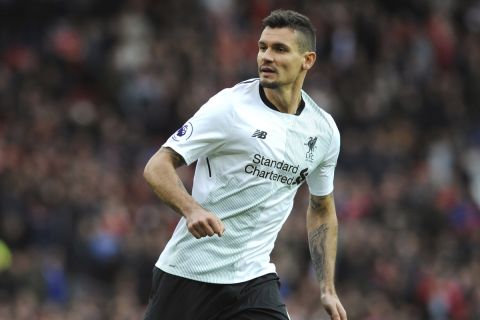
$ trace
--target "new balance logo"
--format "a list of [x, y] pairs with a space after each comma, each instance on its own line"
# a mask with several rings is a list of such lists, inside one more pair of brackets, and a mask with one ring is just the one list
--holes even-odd
[[253, 133], [252, 137], [255, 137], [261, 139], [265, 139], [267, 135], [267, 132], [259, 130], [257, 130]]

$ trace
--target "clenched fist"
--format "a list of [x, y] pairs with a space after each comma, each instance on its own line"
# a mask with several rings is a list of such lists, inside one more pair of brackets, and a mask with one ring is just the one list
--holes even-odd
[[224, 225], [220, 219], [216, 215], [206, 210], [202, 209], [198, 209], [185, 216], [189, 232], [197, 239], [208, 236], [210, 237], [216, 234], [221, 237], [225, 231]]

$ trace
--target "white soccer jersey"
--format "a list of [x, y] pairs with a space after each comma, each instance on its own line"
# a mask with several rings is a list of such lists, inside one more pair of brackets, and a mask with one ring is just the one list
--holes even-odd
[[181, 154], [188, 165], [198, 160], [195, 172], [192, 195], [200, 205], [218, 216], [226, 227], [222, 237], [215, 236], [197, 239], [189, 233], [184, 218], [179, 221], [172, 237], [159, 257], [156, 266], [168, 273], [195, 280], [211, 283], [238, 283], [275, 271], [275, 267], [269, 260], [277, 235], [292, 209], [294, 196], [300, 185], [306, 180], [311, 193], [315, 195], [326, 195], [333, 191], [333, 178], [340, 147], [340, 138], [338, 130], [331, 116], [320, 108], [306, 93], [302, 91], [303, 102], [296, 115], [279, 112], [268, 102], [257, 79], [251, 79], [219, 92], [200, 108], [196, 114], [163, 144]]

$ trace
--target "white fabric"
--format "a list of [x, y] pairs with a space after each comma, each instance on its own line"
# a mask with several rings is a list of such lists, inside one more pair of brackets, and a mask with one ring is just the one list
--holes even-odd
[[277, 235], [292, 209], [294, 196], [298, 188], [306, 179], [311, 193], [315, 195], [325, 195], [333, 192], [333, 177], [340, 146], [339, 132], [331, 116], [315, 104], [306, 93], [301, 93], [306, 106], [299, 115], [286, 114], [270, 108], [260, 99], [258, 79], [251, 79], [224, 90], [214, 96], [180, 129], [170, 137], [164, 145], [175, 150], [190, 164], [198, 160], [194, 180], [192, 195], [204, 208], [216, 214], [224, 222], [225, 230], [223, 237], [214, 236], [196, 239], [188, 232], [184, 217], [179, 222], [172, 237], [155, 265], [168, 273], [191, 279], [211, 283], [238, 283], [275, 271], [275, 267], [270, 261], [270, 255]]

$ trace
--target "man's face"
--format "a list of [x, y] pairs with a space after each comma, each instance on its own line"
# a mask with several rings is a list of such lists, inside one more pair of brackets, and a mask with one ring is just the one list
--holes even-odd
[[278, 88], [285, 85], [293, 84], [296, 80], [303, 69], [302, 66], [304, 62], [304, 52], [300, 52], [298, 41], [299, 33], [289, 28], [274, 28], [266, 27], [261, 34], [258, 44], [259, 51], [257, 57], [258, 70], [261, 84], [266, 88]]

